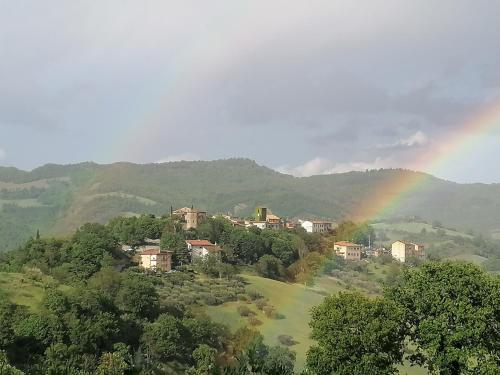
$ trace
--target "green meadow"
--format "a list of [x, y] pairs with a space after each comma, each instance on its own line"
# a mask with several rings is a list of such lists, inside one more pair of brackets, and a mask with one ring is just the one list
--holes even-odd
[[[56, 283], [51, 276], [32, 277], [23, 273], [14, 273], [0, 272], [0, 298], [6, 298], [16, 304], [26, 307], [33, 312], [37, 312], [39, 309], [47, 287], [56, 285]], [[57, 287], [62, 290], [69, 290], [71, 287], [60, 285]]]
[[43, 298], [45, 292], [44, 283], [32, 280], [33, 279], [28, 278], [26, 274], [16, 273], [2, 273], [0, 275], [0, 293], [14, 303], [27, 307], [33, 311], [37, 311]]
[[[238, 306], [244, 305], [249, 307], [254, 312], [256, 318], [263, 323], [255, 327], [264, 337], [266, 343], [270, 345], [279, 345], [278, 336], [283, 335], [292, 336], [296, 344], [290, 347], [296, 354], [297, 358], [296, 367], [298, 371], [304, 368], [308, 348], [315, 343], [309, 338], [310, 330], [308, 325], [310, 318], [310, 311], [312, 307], [319, 304], [326, 295], [339, 292], [346, 289], [338, 280], [325, 276], [318, 279], [312, 287], [304, 287], [304, 285], [292, 284], [268, 279], [252, 275], [243, 275], [248, 284], [247, 290], [256, 291], [269, 300], [269, 304], [274, 306], [278, 313], [283, 316], [278, 319], [270, 319], [251, 302], [232, 302], [217, 306], [207, 307], [209, 316], [216, 321], [228, 325], [233, 331], [248, 324], [248, 318], [240, 316], [237, 310]], [[400, 371], [401, 374], [416, 375], [422, 375], [427, 373], [425, 370], [408, 366], [403, 366]], [[377, 269], [373, 276], [377, 277], [381, 269]]]

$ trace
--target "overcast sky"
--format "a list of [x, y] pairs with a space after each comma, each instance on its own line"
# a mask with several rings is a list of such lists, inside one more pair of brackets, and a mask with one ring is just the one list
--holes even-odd
[[421, 0], [407, 1], [268, 0], [180, 1], [157, 0], [42, 1], [0, 0], [0, 164], [29, 169], [48, 163], [133, 161], [146, 162], [247, 157], [274, 169], [299, 176], [386, 167], [416, 167], [454, 181], [500, 182], [500, 125], [494, 126], [454, 150], [455, 156], [443, 156], [440, 164], [414, 162], [418, 155], [431, 154], [458, 133], [467, 119], [495, 105], [500, 97], [500, 1]]

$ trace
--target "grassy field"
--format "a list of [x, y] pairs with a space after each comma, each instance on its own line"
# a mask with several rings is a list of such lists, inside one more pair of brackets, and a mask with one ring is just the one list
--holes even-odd
[[[257, 314], [256, 316], [263, 324], [258, 327], [259, 331], [263, 334], [267, 345], [278, 345], [278, 336], [284, 334], [292, 336], [297, 343], [292, 348], [297, 354], [297, 367], [302, 368], [305, 361], [305, 353], [312, 343], [309, 337], [309, 329], [308, 325], [310, 308], [321, 302], [324, 297], [321, 293], [323, 286], [329, 284], [322, 281], [322, 287], [312, 289], [296, 284], [290, 284], [254, 276], [244, 276], [249, 283], [248, 290], [255, 290], [269, 299], [271, 304], [276, 307], [278, 313], [284, 315], [284, 319], [269, 319], [253, 305], [247, 305]], [[234, 302], [215, 307], [208, 307], [209, 315], [216, 321], [226, 324], [233, 330], [247, 324], [247, 319], [239, 316], [236, 309], [241, 303]], [[339, 291], [332, 281], [330, 293]]]
[[149, 206], [153, 206], [157, 204], [157, 202], [153, 200], [143, 197], [135, 195], [123, 193], [121, 192], [111, 192], [107, 193], [95, 194], [84, 197], [86, 200], [90, 201], [97, 198], [110, 197], [116, 197], [126, 199], [134, 199], [141, 203]]
[[[314, 286], [306, 288], [302, 285], [285, 283], [256, 276], [244, 275], [249, 285], [247, 290], [255, 290], [269, 299], [269, 303], [276, 307], [278, 313], [283, 315], [283, 319], [269, 319], [252, 304], [245, 304], [256, 314], [256, 318], [263, 323], [256, 328], [263, 334], [266, 344], [275, 345], [279, 343], [278, 336], [283, 334], [292, 336], [296, 344], [290, 348], [295, 351], [297, 356], [297, 370], [303, 369], [308, 348], [314, 343], [309, 337], [310, 331], [308, 324], [310, 317], [310, 311], [312, 307], [319, 304], [326, 295], [345, 290], [335, 279], [325, 276], [318, 279]], [[238, 314], [237, 307], [246, 303], [242, 302], [231, 302], [220, 306], [208, 307], [208, 313], [214, 321], [227, 324], [233, 331], [247, 324], [248, 320]], [[401, 368], [401, 374], [416, 375], [427, 374], [424, 370], [406, 366]], [[377, 277], [380, 270], [379, 268], [372, 276]]]
[[44, 205], [36, 199], [24, 199], [6, 200], [0, 199], [0, 207], [1, 209], [3, 205], [8, 204], [14, 204], [20, 207], [24, 208], [35, 207], [40, 207]]
[[[435, 228], [431, 225], [426, 223], [416, 222], [407, 222], [389, 223], [383, 222], [379, 223], [373, 224], [374, 229], [377, 231], [383, 230], [387, 232], [388, 237], [392, 240], [399, 240], [397, 232], [420, 233], [424, 229], [429, 233], [436, 233], [440, 228]], [[472, 238], [472, 236], [468, 234], [461, 232], [453, 230], [442, 228], [448, 236], [461, 236], [467, 238]]]
[[0, 273], [0, 291], [13, 303], [28, 307], [31, 311], [37, 311], [43, 298], [45, 291], [43, 282], [34, 281], [26, 276], [28, 275], [17, 273]]
[[[41, 276], [38, 281], [26, 274], [18, 273], [12, 273], [0, 272], [0, 298], [8, 298], [11, 302], [22, 306], [26, 306], [30, 311], [37, 312], [39, 309], [45, 293], [46, 287], [51, 284], [53, 285], [56, 282], [50, 276]], [[67, 291], [71, 288], [67, 286], [61, 285], [57, 287], [61, 290]]]

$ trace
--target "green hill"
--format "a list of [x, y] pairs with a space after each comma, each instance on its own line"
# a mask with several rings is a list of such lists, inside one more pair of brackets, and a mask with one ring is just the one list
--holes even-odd
[[[229, 212], [241, 216], [249, 215], [256, 205], [263, 204], [282, 216], [341, 219], [347, 217], [380, 186], [390, 186], [388, 182], [401, 178], [421, 177], [427, 181], [401, 201], [399, 205], [385, 216], [418, 216], [428, 221], [437, 220], [461, 230], [472, 229], [486, 233], [500, 229], [500, 184], [459, 184], [441, 180], [425, 174], [403, 170], [380, 170], [298, 178], [282, 174], [246, 159], [229, 159], [214, 161], [180, 162], [140, 165], [128, 163], [105, 165], [86, 163], [71, 165], [47, 165], [28, 172], [12, 168], [0, 168], [0, 250], [14, 247], [39, 230], [43, 233], [65, 234], [87, 221], [104, 222], [117, 215], [144, 213], [163, 214], [170, 211], [170, 206], [178, 207], [192, 204], [212, 212]], [[398, 191], [387, 191], [387, 197], [397, 196]]]

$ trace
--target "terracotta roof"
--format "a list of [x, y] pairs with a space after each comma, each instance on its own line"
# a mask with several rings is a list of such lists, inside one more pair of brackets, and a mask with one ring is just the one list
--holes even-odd
[[317, 220], [312, 221], [313, 224], [328, 224], [333, 225], [333, 222], [325, 221]]
[[281, 220], [280, 217], [277, 216], [273, 214], [267, 214], [267, 220]]
[[338, 241], [340, 242], [335, 242], [334, 245], [342, 246], [353, 247], [361, 247], [362, 245], [351, 243], [353, 242], [343, 241]]
[[172, 251], [162, 250], [161, 250], [157, 248], [149, 248], [151, 249], [147, 249], [141, 252], [140, 255], [156, 255], [163, 254], [172, 253]]
[[191, 245], [194, 246], [206, 246], [210, 247], [211, 246], [215, 246], [214, 244], [207, 240], [186, 240], [186, 243]]

